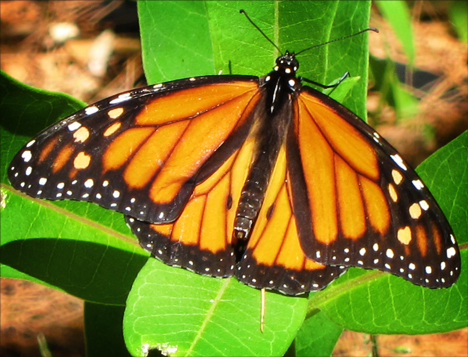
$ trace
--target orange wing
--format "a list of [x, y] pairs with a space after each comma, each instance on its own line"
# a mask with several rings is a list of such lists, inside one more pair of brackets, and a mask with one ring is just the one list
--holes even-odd
[[293, 295], [324, 288], [333, 280], [345, 271], [344, 267], [328, 267], [314, 262], [306, 258], [300, 246], [295, 220], [291, 210], [290, 197], [290, 190], [287, 185], [286, 160], [284, 147], [280, 152], [265, 198], [246, 250], [240, 262], [236, 264], [236, 258], [231, 243], [237, 209], [242, 190], [249, 171], [253, 153], [254, 140], [248, 139], [241, 148], [229, 157], [219, 169], [203, 182], [197, 185], [190, 199], [179, 217], [175, 222], [167, 224], [152, 224], [127, 217], [127, 221], [143, 247], [165, 263], [186, 268], [200, 274], [221, 277], [236, 275], [238, 280], [256, 288], [265, 288], [278, 290], [286, 294]]
[[233, 275], [236, 262], [234, 251], [231, 245], [233, 226], [242, 185], [246, 177], [253, 152], [252, 147], [252, 141], [246, 141], [241, 149], [236, 150], [211, 176], [197, 186], [177, 220], [173, 223], [161, 224], [153, 224], [137, 220], [126, 215], [127, 222], [139, 240], [142, 247], [150, 252], [154, 256], [167, 264], [186, 268], [199, 274], [224, 277]]
[[299, 241], [296, 218], [291, 207], [291, 185], [295, 184], [290, 180], [290, 176], [287, 172], [287, 167], [285, 147], [283, 146], [280, 151], [267, 189], [263, 203], [248, 243], [246, 251], [239, 263], [236, 272], [238, 280], [256, 288], [263, 288], [274, 289], [289, 295], [294, 295], [310, 291], [314, 291], [322, 289], [347, 270], [342, 266], [328, 266], [316, 263], [305, 256]]
[[8, 174], [13, 186], [34, 197], [50, 199], [70, 199], [93, 202], [105, 207], [151, 222], [169, 222], [177, 218], [191, 195], [196, 184], [213, 173], [244, 141], [253, 122], [252, 111], [260, 97], [256, 77], [240, 76], [230, 81], [220, 76], [209, 76], [175, 81], [136, 90], [109, 98], [90, 106], [65, 119], [41, 133], [27, 144], [13, 159]]
[[291, 174], [293, 205], [302, 247], [309, 258], [324, 264], [354, 266], [384, 270], [423, 286], [432, 287], [443, 287], [453, 285], [459, 274], [460, 259], [458, 248], [451, 229], [435, 200], [417, 175], [393, 148], [370, 127], [348, 110], [324, 95], [304, 87], [295, 104], [294, 113], [294, 128], [288, 137], [288, 163]]

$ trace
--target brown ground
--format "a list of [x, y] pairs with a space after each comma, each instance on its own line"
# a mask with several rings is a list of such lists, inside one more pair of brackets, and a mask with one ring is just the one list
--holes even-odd
[[[3, 357], [39, 357], [38, 338], [42, 335], [54, 357], [76, 357], [85, 356], [83, 325], [83, 302], [67, 294], [31, 282], [8, 279], [1, 279], [1, 330], [0, 353]], [[411, 336], [403, 335], [378, 335], [377, 340], [380, 357], [394, 356], [423, 357], [468, 357], [468, 328], [453, 332], [440, 334]], [[334, 357], [365, 357], [371, 355], [371, 346], [368, 335], [345, 330], [333, 352]]]
[[0, 355], [5, 357], [22, 356], [28, 357], [41, 356], [38, 346], [38, 339], [42, 335], [54, 357], [76, 357], [85, 356], [83, 326], [83, 301], [69, 295], [35, 283], [27, 281], [1, 278], [1, 317], [0, 321], [1, 329]]
[[[468, 356], [468, 328], [441, 334], [419, 335], [415, 336], [401, 335], [381, 335], [377, 336], [377, 344], [380, 357], [410, 356], [419, 357], [457, 357]], [[371, 356], [372, 345], [369, 341], [369, 335], [364, 334], [351, 331], [345, 331], [340, 338], [335, 348], [333, 355], [335, 357], [361, 357]]]
[[[118, 92], [132, 88], [134, 82], [142, 74], [138, 37], [133, 33], [119, 33], [107, 43], [114, 43], [113, 55], [105, 62], [107, 69], [104, 75], [92, 75], [86, 70], [87, 54], [97, 36], [106, 28], [113, 28], [115, 24], [100, 20], [115, 7], [119, 6], [120, 2], [81, 1], [65, 2], [0, 1], [1, 11], [1, 68], [19, 80], [41, 88], [68, 93], [86, 102], [91, 102]], [[425, 93], [413, 91], [422, 98], [421, 113], [417, 116], [396, 124], [395, 116], [390, 108], [384, 108], [379, 116], [379, 130], [410, 162], [418, 163], [433, 150], [449, 141], [468, 128], [466, 97], [468, 93], [466, 81], [468, 77], [466, 44], [461, 43], [452, 36], [447, 20], [442, 16], [433, 15], [438, 11], [425, 1], [423, 9], [420, 4], [413, 9], [412, 16], [417, 19], [422, 11], [428, 13], [432, 20], [428, 22], [415, 21], [414, 25], [418, 55], [416, 64], [419, 68], [438, 74], [439, 80]], [[1, 279], [1, 325], [0, 356], [39, 356], [38, 339], [46, 342], [54, 357], [67, 356], [84, 356], [83, 319], [83, 302], [68, 295], [31, 282]], [[378, 336], [377, 341], [380, 356], [432, 356], [455, 357], [468, 356], [468, 328], [450, 333], [421, 336]], [[367, 335], [346, 331], [339, 341], [333, 356], [369, 356], [371, 350]], [[371, 25], [381, 29], [381, 36], [371, 36], [371, 52], [376, 56], [384, 57], [382, 39], [390, 40], [391, 57], [404, 63], [404, 56], [387, 25], [373, 12]], [[50, 22], [65, 22], [77, 23], [82, 36], [68, 41], [62, 46], [56, 46], [48, 31]], [[425, 124], [433, 125], [436, 133], [432, 138], [424, 137], [423, 130]], [[444, 91], [452, 86], [458, 89], [457, 94], [449, 98], [443, 98]], [[374, 95], [369, 98], [369, 109], [371, 113], [376, 110], [378, 98]]]

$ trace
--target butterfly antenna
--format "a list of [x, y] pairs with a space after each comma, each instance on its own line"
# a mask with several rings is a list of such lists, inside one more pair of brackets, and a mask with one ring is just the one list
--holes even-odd
[[240, 13], [244, 14], [249, 22], [265, 37], [279, 52], [279, 53], [283, 54], [279, 47], [260, 29], [257, 25], [253, 22], [245, 11], [246, 10], [241, 9], [240, 12]]
[[372, 31], [378, 33], [379, 33], [379, 30], [375, 28], [367, 28], [365, 29], [360, 31], [354, 34], [346, 36], [336, 39], [317, 45], [312, 46], [308, 48], [302, 50], [296, 53], [296, 55], [302, 53], [311, 49], [326, 45], [331, 43], [339, 41], [352, 37], [356, 36], [368, 31]]

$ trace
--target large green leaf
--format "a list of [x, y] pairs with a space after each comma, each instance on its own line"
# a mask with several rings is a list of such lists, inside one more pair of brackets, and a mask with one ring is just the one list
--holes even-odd
[[282, 355], [294, 338], [305, 317], [307, 302], [306, 298], [292, 298], [279, 294], [267, 293], [266, 300], [265, 329], [264, 333], [260, 332], [261, 300], [260, 291], [246, 286], [233, 278], [219, 279], [196, 275], [185, 270], [172, 268], [151, 259], [141, 271], [128, 298], [124, 322], [124, 331], [128, 348], [132, 354], [139, 355], [143, 349], [153, 346], [168, 352], [172, 355], [195, 356], [203, 356], [250, 355], [255, 356]]
[[[358, 32], [368, 26], [370, 3], [366, 1], [360, 2], [338, 1], [296, 1], [292, 2], [254, 1], [228, 1], [224, 2], [206, 1], [149, 1], [139, 3], [140, 28], [145, 71], [149, 83], [153, 83], [198, 75], [229, 74], [241, 74], [261, 76], [270, 72], [279, 53], [238, 11], [243, 8], [258, 26], [278, 45], [282, 52], [289, 51], [298, 52], [303, 49]], [[367, 68], [368, 48], [366, 38], [367, 34], [310, 50], [298, 56], [300, 63], [299, 75], [319, 83], [328, 84], [339, 78], [346, 72], [363, 79], [353, 87], [352, 93], [344, 104], [365, 119], [365, 97], [367, 86]]]

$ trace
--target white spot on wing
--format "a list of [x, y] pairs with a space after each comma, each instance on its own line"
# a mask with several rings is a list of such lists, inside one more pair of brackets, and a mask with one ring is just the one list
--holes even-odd
[[129, 93], [125, 93], [118, 96], [118, 97], [110, 101], [109, 104], [115, 104], [127, 101], [131, 99], [131, 94]]
[[427, 211], [429, 209], [429, 205], [426, 200], [423, 200], [419, 201], [419, 206], [425, 211]]
[[84, 182], [84, 186], [87, 188], [89, 188], [93, 187], [94, 183], [95, 182], [91, 179], [89, 179]]
[[81, 123], [77, 122], [74, 122], [68, 125], [69, 132], [70, 131], [74, 131], [81, 127]]
[[421, 190], [424, 186], [424, 185], [421, 180], [417, 179], [418, 180], [413, 180], [412, 182], [414, 186], [417, 190]]
[[447, 252], [447, 258], [450, 258], [456, 255], [456, 251], [454, 247], [450, 247], [449, 249], [448, 247], [446, 254]]
[[97, 107], [93, 105], [94, 106], [92, 106], [85, 108], [85, 112], [87, 115], [91, 115], [99, 111], [98, 107]]
[[21, 156], [22, 157], [24, 162], [26, 162], [26, 163], [30, 161], [32, 157], [32, 155], [31, 151], [27, 150], [23, 152]]
[[406, 171], [407, 171], [407, 168], [403, 161], [403, 160], [400, 155], [396, 154], [394, 155], [390, 155], [390, 156], [395, 163], [402, 169]]

